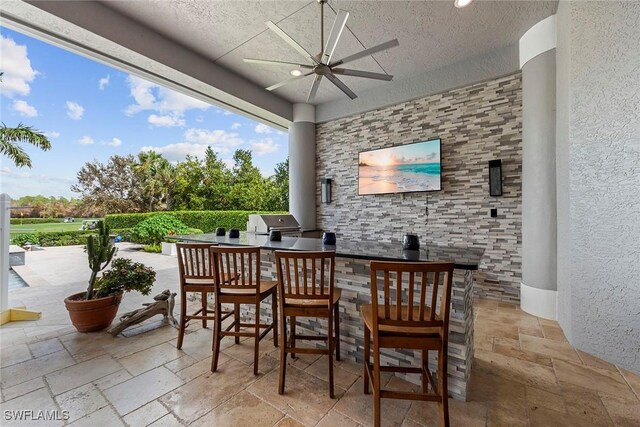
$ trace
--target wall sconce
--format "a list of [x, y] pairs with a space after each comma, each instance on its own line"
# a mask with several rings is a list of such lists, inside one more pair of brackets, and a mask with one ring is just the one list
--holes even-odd
[[321, 202], [324, 203], [330, 203], [331, 201], [331, 182], [332, 180], [328, 178], [322, 178], [321, 181]]
[[489, 184], [490, 196], [496, 197], [497, 196], [502, 196], [502, 163], [500, 159], [496, 160], [492, 160], [488, 162], [489, 170]]

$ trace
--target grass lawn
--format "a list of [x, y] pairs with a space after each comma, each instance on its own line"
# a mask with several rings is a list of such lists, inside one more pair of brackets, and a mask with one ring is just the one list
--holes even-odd
[[24, 233], [47, 232], [74, 231], [78, 231], [82, 226], [82, 219], [77, 219], [72, 223], [65, 223], [61, 222], [55, 223], [29, 224], [18, 225], [14, 224], [10, 225], [10, 234]]

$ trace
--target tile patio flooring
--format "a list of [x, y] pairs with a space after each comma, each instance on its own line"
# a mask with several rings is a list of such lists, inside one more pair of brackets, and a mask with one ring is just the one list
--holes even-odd
[[[246, 342], [234, 346], [231, 338], [225, 340], [218, 373], [209, 372], [211, 331], [193, 322], [181, 351], [175, 349], [177, 330], [152, 320], [116, 339], [105, 333], [79, 334], [70, 326], [62, 301], [65, 296], [82, 289], [87, 274], [85, 255], [79, 246], [28, 253], [27, 265], [20, 270], [32, 287], [10, 291], [11, 302], [44, 312], [41, 321], [6, 324], [0, 330], [0, 361], [1, 411], [21, 409], [70, 411], [69, 425], [114, 426], [232, 425], [245, 426], [347, 426], [370, 425], [372, 417], [372, 397], [363, 395], [362, 365], [347, 361], [336, 363], [336, 400], [328, 399], [326, 359], [308, 355], [292, 362], [287, 370], [287, 388], [284, 397], [277, 394], [278, 354], [269, 339], [261, 342], [260, 376], [252, 374], [252, 346]], [[451, 421], [454, 426], [498, 425], [513, 426], [640, 426], [640, 377], [573, 348], [566, 340], [557, 323], [528, 315], [514, 305], [476, 299], [474, 306], [476, 314], [475, 357], [468, 403], [451, 401]], [[430, 403], [383, 400], [383, 426], [436, 426], [437, 405]], [[152, 265], [158, 272], [157, 292], [177, 286], [176, 259], [132, 251], [130, 246], [123, 245], [119, 254]], [[132, 294], [125, 296], [120, 312], [136, 308], [146, 298]], [[385, 377], [389, 387], [405, 389], [415, 386], [396, 377]], [[2, 426], [13, 425], [3, 419]]]

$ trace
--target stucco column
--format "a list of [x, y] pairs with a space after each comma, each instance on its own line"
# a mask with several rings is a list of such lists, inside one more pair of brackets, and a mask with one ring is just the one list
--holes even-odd
[[552, 16], [540, 22], [527, 31], [520, 40], [520, 65], [522, 70], [523, 110], [522, 223], [522, 263], [521, 308], [525, 311], [538, 316], [551, 319], [557, 319], [557, 227], [556, 204], [556, 140], [555, 136], [556, 124], [555, 112], [556, 98], [556, 17]]
[[303, 231], [316, 229], [316, 146], [315, 105], [300, 103], [293, 105], [293, 121], [289, 127], [289, 211], [300, 223]]

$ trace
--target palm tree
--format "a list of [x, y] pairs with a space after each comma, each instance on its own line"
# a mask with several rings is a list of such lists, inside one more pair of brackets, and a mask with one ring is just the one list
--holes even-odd
[[18, 167], [32, 167], [32, 163], [30, 157], [18, 143], [23, 142], [33, 145], [45, 151], [51, 149], [51, 144], [48, 138], [42, 133], [29, 126], [26, 126], [21, 123], [15, 128], [9, 128], [3, 122], [0, 128], [0, 153], [8, 158]]

